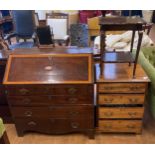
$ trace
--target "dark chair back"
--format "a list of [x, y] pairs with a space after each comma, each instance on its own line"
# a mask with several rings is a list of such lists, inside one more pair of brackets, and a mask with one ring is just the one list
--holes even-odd
[[14, 23], [14, 26], [15, 34], [19, 37], [31, 38], [34, 32], [35, 28], [34, 15], [34, 11], [30, 10], [15, 10], [13, 11], [12, 12], [13, 19]]
[[52, 33], [49, 26], [41, 26], [36, 28], [36, 33], [39, 46], [40, 45], [47, 45], [54, 44], [54, 43], [52, 36], [54, 35], [50, 33]]

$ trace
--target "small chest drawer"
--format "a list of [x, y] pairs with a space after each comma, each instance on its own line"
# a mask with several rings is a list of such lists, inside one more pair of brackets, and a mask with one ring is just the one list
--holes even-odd
[[57, 118], [93, 118], [93, 114], [94, 114], [93, 110], [93, 106], [89, 105], [91, 106], [80, 105], [82, 106], [70, 106], [66, 107], [62, 106], [56, 106], [38, 107], [12, 107], [11, 110], [13, 116], [16, 117], [35, 117], [50, 118], [48, 117]]
[[117, 132], [115, 133], [119, 132], [118, 133], [120, 132], [127, 133], [141, 133], [142, 127], [142, 121], [140, 120], [100, 120], [99, 123], [98, 131], [103, 132]]
[[79, 96], [8, 96], [8, 100], [10, 105], [13, 106], [41, 106], [52, 105], [69, 104], [70, 107], [70, 105], [79, 104], [92, 104], [93, 106], [93, 96], [87, 96], [81, 95]]
[[146, 83], [105, 83], [103, 84], [98, 84], [98, 92], [101, 93], [145, 93], [146, 85]]
[[104, 119], [109, 118], [119, 118], [117, 119], [122, 118], [138, 118], [136, 119], [141, 118], [139, 119], [143, 118], [144, 108], [142, 107], [134, 107], [130, 108], [126, 107], [121, 108], [119, 107], [115, 108], [111, 107], [100, 107], [99, 110], [99, 119], [106, 118]]
[[8, 95], [78, 95], [76, 94], [81, 95], [93, 95], [93, 85], [67, 85], [63, 84], [61, 85], [17, 85], [15, 86], [11, 85], [6, 87], [8, 92]]
[[98, 97], [98, 104], [102, 105], [107, 104], [144, 104], [145, 95], [143, 94], [99, 94]]

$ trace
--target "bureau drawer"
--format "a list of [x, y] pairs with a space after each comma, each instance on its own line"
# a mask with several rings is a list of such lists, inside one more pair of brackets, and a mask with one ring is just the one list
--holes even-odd
[[79, 96], [9, 96], [7, 97], [10, 105], [13, 106], [41, 106], [52, 105], [67, 104], [71, 105], [78, 104], [92, 104], [93, 106], [93, 96], [86, 96], [83, 95]]
[[99, 94], [98, 97], [98, 104], [102, 105], [107, 104], [144, 104], [145, 96], [145, 94]]
[[70, 106], [66, 107], [62, 106], [56, 106], [38, 107], [11, 107], [11, 110], [13, 117], [35, 117], [50, 118], [48, 117], [57, 118], [93, 118], [94, 116], [94, 107], [90, 105], [91, 106], [86, 105], [82, 105], [80, 106]]
[[36, 131], [45, 133], [58, 134], [68, 133], [74, 131], [80, 131], [88, 129], [94, 129], [94, 124], [93, 119], [56, 119], [50, 118], [46, 119], [40, 118], [16, 118], [14, 119], [17, 130], [21, 132], [26, 131]]
[[118, 132], [126, 133], [124, 132], [129, 133], [141, 133], [142, 129], [142, 121], [140, 120], [100, 120], [99, 123], [98, 131], [103, 132], [117, 132], [120, 133]]
[[145, 93], [146, 85], [146, 83], [105, 83], [103, 84], [98, 84], [98, 92], [101, 93]]
[[63, 84], [61, 85], [14, 85], [10, 85], [6, 87], [8, 95], [77, 95], [75, 94], [82, 95], [92, 95], [93, 97], [93, 85], [77, 85], [79, 84], [73, 85], [69, 85]]
[[138, 118], [136, 119], [141, 118], [143, 118], [144, 110], [144, 108], [142, 107], [134, 107], [130, 108], [126, 107], [120, 107], [122, 108], [118, 107], [117, 108], [109, 107], [99, 107], [99, 119], [104, 118], [102, 119], [111, 118]]

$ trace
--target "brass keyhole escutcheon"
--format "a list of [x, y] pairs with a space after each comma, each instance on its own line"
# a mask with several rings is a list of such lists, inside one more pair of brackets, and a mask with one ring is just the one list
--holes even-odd
[[48, 71], [52, 70], [54, 68], [51, 66], [45, 66], [44, 69]]

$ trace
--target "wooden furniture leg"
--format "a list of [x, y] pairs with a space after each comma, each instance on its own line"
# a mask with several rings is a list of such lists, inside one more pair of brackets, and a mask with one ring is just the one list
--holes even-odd
[[137, 48], [135, 59], [133, 71], [133, 78], [135, 78], [135, 74], [137, 63], [140, 50], [142, 40], [143, 36], [143, 31], [140, 31], [139, 34], [139, 38]]
[[101, 30], [100, 35], [100, 56], [101, 54], [100, 63], [100, 68], [101, 70], [100, 73], [101, 78], [103, 74], [103, 60], [105, 49], [106, 44], [105, 43], [105, 37], [106, 39], [105, 31]]

